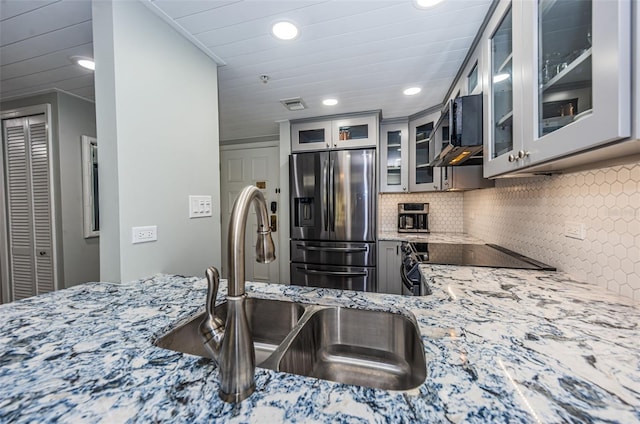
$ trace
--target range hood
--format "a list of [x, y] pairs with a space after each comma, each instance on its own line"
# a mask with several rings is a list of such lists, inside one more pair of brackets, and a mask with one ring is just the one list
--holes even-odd
[[482, 164], [483, 132], [482, 93], [477, 95], [463, 96], [450, 100], [441, 118], [432, 134], [437, 142], [439, 134], [442, 140], [442, 150], [428, 165], [439, 167]]

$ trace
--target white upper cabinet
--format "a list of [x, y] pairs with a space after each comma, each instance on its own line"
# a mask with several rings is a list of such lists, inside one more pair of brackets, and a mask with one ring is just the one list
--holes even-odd
[[333, 119], [293, 122], [291, 126], [292, 146], [292, 152], [334, 149], [366, 147], [376, 147], [378, 140], [378, 113], [373, 113], [341, 118], [337, 117]]
[[490, 95], [486, 99], [485, 113], [490, 124], [486, 143], [485, 176], [496, 176], [561, 158], [631, 136], [631, 106], [630, 1], [564, 0], [527, 1], [503, 2], [498, 6], [487, 29], [485, 40], [485, 57]]
[[408, 119], [402, 120], [395, 120], [382, 123], [380, 127], [380, 146], [379, 150], [380, 164], [380, 192], [407, 192], [409, 187], [408, 182], [409, 178], [408, 123]]

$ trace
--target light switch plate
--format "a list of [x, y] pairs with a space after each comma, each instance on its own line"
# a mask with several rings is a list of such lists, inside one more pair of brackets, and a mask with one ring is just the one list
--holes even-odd
[[132, 227], [132, 244], [151, 242], [157, 240], [157, 226], [143, 226], [141, 227]]
[[207, 195], [189, 195], [189, 218], [212, 217], [212, 197]]
[[585, 240], [585, 227], [584, 223], [565, 221], [564, 235], [567, 237], [581, 240]]

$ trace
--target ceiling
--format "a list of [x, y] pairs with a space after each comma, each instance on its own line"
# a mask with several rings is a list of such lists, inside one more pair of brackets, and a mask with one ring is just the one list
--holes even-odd
[[[277, 121], [359, 111], [381, 109], [385, 118], [406, 116], [441, 103], [452, 83], [490, 6], [491, 0], [447, 0], [429, 9], [417, 9], [411, 0], [377, 0], [289, 1], [266, 0], [243, 1], [199, 0], [142, 0], [149, 8], [219, 61], [220, 137], [222, 141], [247, 139], [279, 134]], [[88, 99], [94, 99], [93, 74], [71, 63], [69, 56], [92, 56], [91, 0], [0, 0], [0, 96], [3, 100], [53, 88], [61, 89]], [[282, 18], [298, 24], [300, 35], [291, 41], [278, 40], [270, 34], [270, 25]], [[301, 111], [287, 111], [279, 100], [300, 96], [308, 108]], [[419, 85], [423, 92], [411, 97], [401, 94], [404, 88]], [[321, 101], [329, 96], [338, 99], [338, 106], [323, 106]], [[269, 75], [268, 83], [261, 82], [260, 75]]]

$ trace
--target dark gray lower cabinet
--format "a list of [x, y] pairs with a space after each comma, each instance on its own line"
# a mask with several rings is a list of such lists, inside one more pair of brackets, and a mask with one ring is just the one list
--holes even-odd
[[402, 283], [400, 274], [401, 260], [400, 241], [378, 241], [378, 264], [377, 268], [378, 282], [378, 292], [383, 293], [398, 294], [402, 294]]

